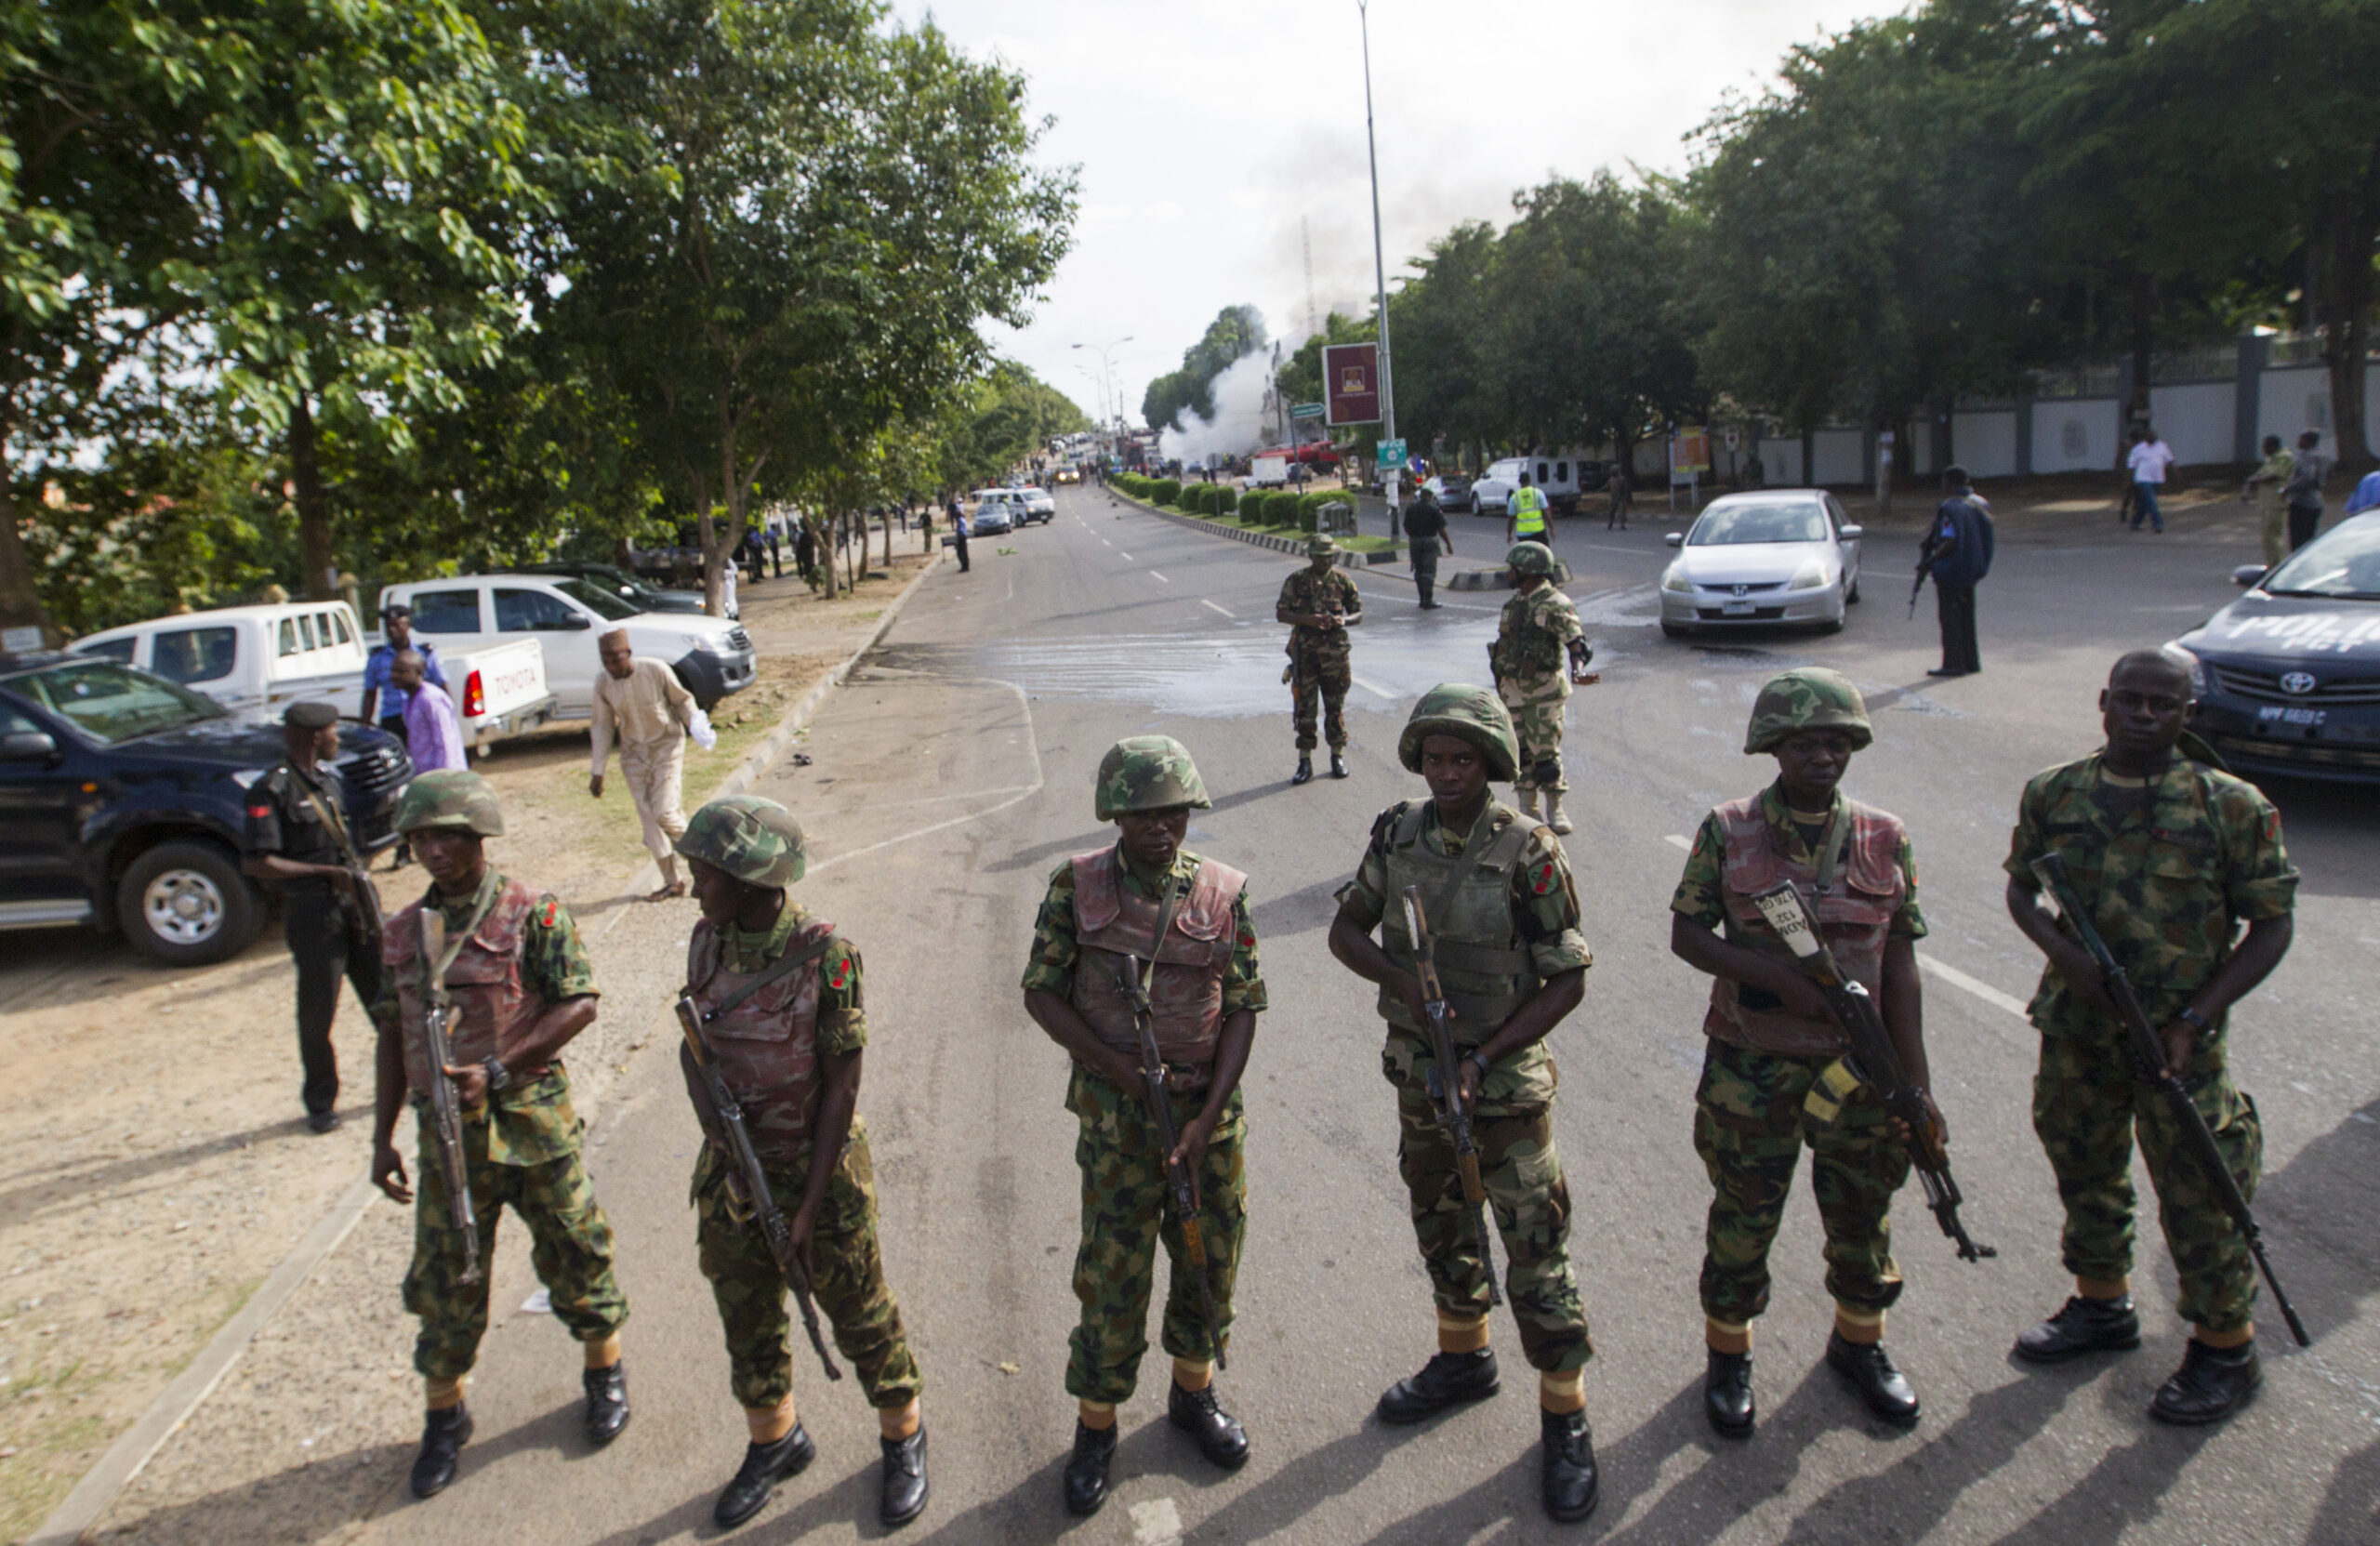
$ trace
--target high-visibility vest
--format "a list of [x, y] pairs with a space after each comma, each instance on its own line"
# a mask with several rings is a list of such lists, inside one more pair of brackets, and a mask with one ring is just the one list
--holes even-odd
[[1515, 535], [1521, 537], [1541, 535], [1546, 531], [1547, 500], [1543, 493], [1533, 486], [1525, 486], [1515, 490], [1508, 498], [1514, 517]]

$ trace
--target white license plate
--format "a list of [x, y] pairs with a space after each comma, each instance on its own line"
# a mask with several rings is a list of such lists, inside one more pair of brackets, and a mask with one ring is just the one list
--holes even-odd
[[1752, 615], [1756, 609], [1755, 603], [1749, 601], [1729, 601], [1723, 603], [1722, 610], [1723, 616]]

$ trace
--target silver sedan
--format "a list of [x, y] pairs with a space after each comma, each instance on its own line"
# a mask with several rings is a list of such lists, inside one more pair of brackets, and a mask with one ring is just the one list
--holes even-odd
[[1839, 502], [1822, 490], [1779, 490], [1726, 496], [1710, 505], [1686, 533], [1667, 535], [1667, 545], [1680, 549], [1660, 581], [1660, 625], [1665, 635], [1677, 638], [1700, 628], [1809, 624], [1830, 633], [1842, 628], [1847, 604], [1859, 601], [1859, 551], [1862, 528], [1847, 522]]

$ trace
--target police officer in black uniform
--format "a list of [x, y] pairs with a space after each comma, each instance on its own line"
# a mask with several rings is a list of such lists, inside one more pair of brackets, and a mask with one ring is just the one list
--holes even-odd
[[363, 938], [363, 916], [353, 897], [353, 848], [347, 830], [344, 785], [331, 762], [338, 747], [337, 710], [328, 703], [302, 702], [291, 705], [284, 716], [286, 759], [249, 788], [245, 820], [243, 871], [253, 878], [278, 882], [284, 890], [285, 938], [298, 970], [297, 1013], [303, 1077], [302, 1098], [311, 1131], [324, 1134], [337, 1128], [337, 1067], [331, 1035], [343, 975], [368, 1007], [380, 996], [381, 966], [377, 950]]

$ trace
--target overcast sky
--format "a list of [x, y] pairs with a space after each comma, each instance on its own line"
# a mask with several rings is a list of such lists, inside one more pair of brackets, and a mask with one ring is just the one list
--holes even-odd
[[[1245, 301], [1260, 307], [1273, 334], [1294, 343], [1308, 335], [1305, 240], [1310, 230], [1314, 302], [1322, 311], [1367, 306], [1373, 282], [1358, 13], [1351, 0], [895, 0], [905, 20], [932, 15], [971, 54], [996, 53], [1027, 74], [1032, 110], [1055, 118], [1040, 151], [1046, 163], [1079, 166], [1080, 209], [1073, 246], [1029, 329], [1002, 340], [1003, 349], [1095, 412], [1095, 346], [1131, 337], [1110, 354], [1126, 412], [1135, 420], [1145, 382], [1173, 367], [1220, 308]], [[1555, 174], [1584, 178], [1602, 165], [1683, 171], [1689, 135], [1732, 90], [1756, 92], [1790, 46], [1897, 7], [1887, 0], [1372, 0], [1370, 24], [1384, 243], [1392, 285], [1403, 261], [1461, 218], [1509, 222], [1513, 192]]]

